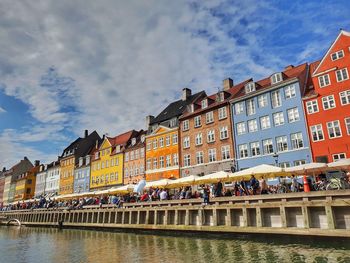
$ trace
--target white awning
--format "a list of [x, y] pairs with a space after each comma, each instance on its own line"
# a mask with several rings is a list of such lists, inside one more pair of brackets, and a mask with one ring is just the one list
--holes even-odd
[[243, 170], [230, 174], [229, 173], [229, 178], [233, 180], [245, 179], [249, 179], [253, 174], [256, 177], [267, 177], [267, 178], [271, 177], [286, 176], [290, 174], [288, 173], [283, 169], [279, 167], [265, 164], [263, 164], [247, 169]]

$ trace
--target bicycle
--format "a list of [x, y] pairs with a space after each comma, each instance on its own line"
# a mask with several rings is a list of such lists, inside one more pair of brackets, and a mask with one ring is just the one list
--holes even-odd
[[349, 183], [345, 178], [341, 177], [342, 178], [331, 178], [329, 182], [326, 187], [326, 190], [333, 190], [348, 189], [350, 188], [350, 184]]

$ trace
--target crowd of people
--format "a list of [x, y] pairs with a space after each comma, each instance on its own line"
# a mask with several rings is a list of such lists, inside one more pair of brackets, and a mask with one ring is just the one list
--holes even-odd
[[[0, 211], [16, 210], [35, 209], [63, 208], [68, 210], [79, 209], [90, 206], [96, 206], [100, 207], [104, 205], [113, 205], [117, 207], [122, 207], [123, 203], [173, 200], [190, 199], [203, 199], [203, 204], [209, 204], [210, 198], [221, 197], [237, 196], [260, 195], [293, 192], [300, 192], [304, 191], [304, 184], [293, 175], [288, 182], [279, 180], [279, 183], [272, 185], [267, 183], [264, 177], [258, 180], [252, 175], [249, 181], [241, 180], [226, 186], [220, 179], [216, 184], [196, 186], [196, 187], [187, 186], [176, 189], [152, 188], [142, 191], [142, 193], [132, 193], [121, 195], [108, 195], [74, 198], [67, 200], [62, 200], [49, 197], [49, 198], [43, 196], [32, 201], [20, 202], [14, 203], [4, 206], [0, 204]], [[320, 190], [316, 187], [325, 180], [325, 176], [321, 174], [313, 181], [310, 176], [307, 180], [311, 191]], [[350, 182], [350, 177], [345, 176], [346, 180]]]

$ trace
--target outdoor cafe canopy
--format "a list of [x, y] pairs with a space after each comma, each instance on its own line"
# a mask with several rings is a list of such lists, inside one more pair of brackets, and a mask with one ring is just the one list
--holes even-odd
[[196, 184], [196, 182], [199, 177], [200, 176], [191, 175], [189, 176], [184, 177], [174, 180], [169, 180], [168, 184], [166, 188], [175, 188], [179, 187], [188, 186]]
[[328, 163], [328, 168], [333, 169], [350, 170], [350, 159], [341, 159], [341, 160], [330, 163]]
[[214, 183], [218, 182], [218, 180], [226, 181], [229, 179], [229, 175], [230, 173], [224, 171], [220, 171], [218, 172], [213, 173], [200, 177], [199, 176], [196, 180], [199, 184], [210, 183]]
[[167, 179], [161, 179], [161, 180], [146, 182], [146, 184], [145, 188], [149, 189], [150, 188], [157, 188], [155, 187], [161, 188], [165, 188], [171, 180]]
[[317, 163], [313, 162], [311, 163], [307, 163], [302, 165], [291, 167], [286, 168], [285, 171], [291, 173], [289, 174], [302, 175], [311, 175], [320, 172], [325, 172], [327, 168], [327, 164], [323, 163]]
[[279, 167], [265, 164], [263, 164], [247, 169], [243, 170], [230, 174], [229, 175], [229, 179], [233, 181], [245, 179], [243, 180], [249, 180], [252, 175], [254, 175], [257, 179], [263, 177], [270, 178], [282, 176], [288, 176], [289, 174], [290, 173], [283, 171], [285, 170]]

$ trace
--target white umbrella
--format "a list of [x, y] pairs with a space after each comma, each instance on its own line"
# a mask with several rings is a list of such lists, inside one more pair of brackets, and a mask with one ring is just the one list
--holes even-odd
[[302, 175], [313, 174], [317, 172], [322, 172], [326, 170], [327, 166], [327, 164], [323, 163], [317, 163], [313, 162], [311, 163], [307, 163], [302, 165], [291, 167], [286, 168], [285, 171], [291, 173], [291, 174]]
[[196, 179], [196, 182], [201, 183], [213, 183], [219, 181], [217, 180], [221, 180], [225, 181], [229, 179], [229, 175], [230, 173], [224, 171], [221, 171], [213, 173], [197, 178], [199, 179]]
[[333, 162], [327, 164], [328, 168], [344, 170], [350, 170], [350, 159], [341, 159], [341, 160]]
[[116, 187], [109, 189], [109, 193], [124, 193], [133, 192], [133, 190], [135, 186], [136, 185], [131, 184], [127, 184], [127, 185]]
[[167, 179], [161, 179], [161, 180], [146, 182], [146, 184], [145, 188], [152, 188], [150, 187], [154, 188], [157, 187], [161, 188], [165, 188], [171, 180]]
[[275, 166], [264, 164], [247, 169], [243, 170], [230, 174], [229, 175], [229, 179], [237, 180], [238, 179], [249, 179], [252, 174], [256, 177], [270, 177], [287, 176], [288, 174], [282, 168]]
[[184, 177], [174, 180], [170, 180], [168, 183], [168, 188], [174, 188], [178, 187], [185, 186], [193, 185], [199, 177], [200, 176], [191, 175], [189, 176]]

